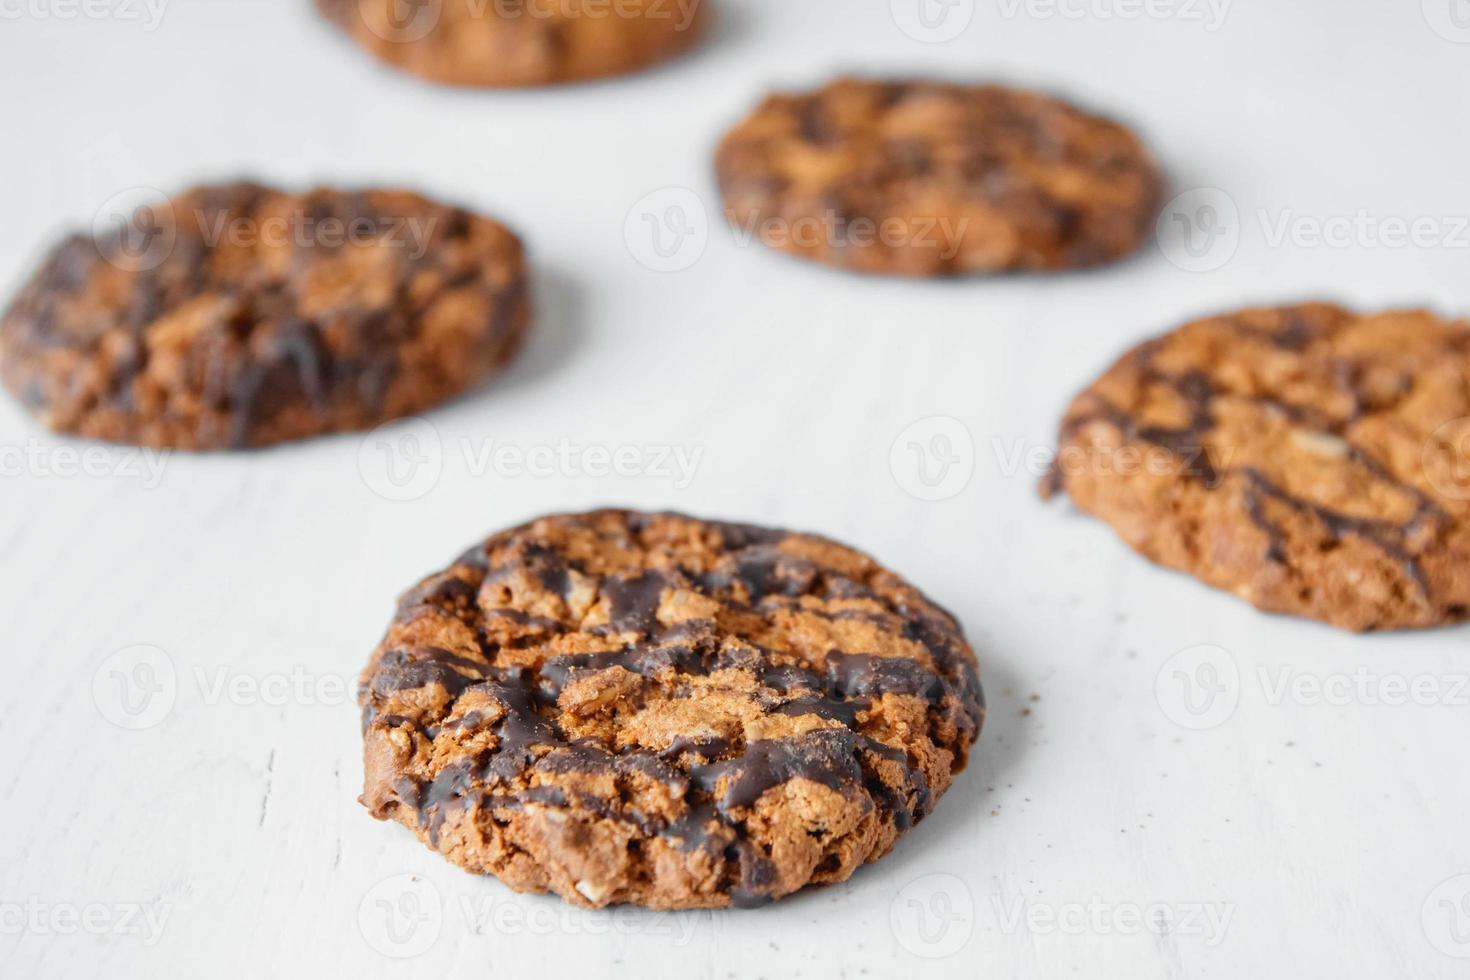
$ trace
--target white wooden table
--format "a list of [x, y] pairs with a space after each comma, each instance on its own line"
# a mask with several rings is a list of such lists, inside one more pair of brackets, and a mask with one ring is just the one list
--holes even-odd
[[[525, 234], [539, 264], [540, 331], [504, 382], [373, 441], [349, 435], [251, 455], [142, 459], [41, 433], [8, 399], [0, 407], [0, 586], [6, 682], [0, 692], [0, 974], [17, 977], [538, 976], [736, 977], [787, 976], [1462, 978], [1470, 974], [1469, 632], [1360, 637], [1273, 617], [1133, 557], [1100, 525], [1034, 495], [1040, 462], [1068, 397], [1129, 344], [1191, 316], [1244, 303], [1316, 298], [1470, 311], [1466, 180], [1470, 21], [1464, 0], [1216, 0], [960, 0], [925, 28], [908, 1], [724, 0], [725, 25], [706, 50], [676, 66], [617, 83], [548, 92], [489, 94], [440, 91], [388, 74], [337, 40], [302, 1], [173, 0], [155, 25], [140, 0], [88, 19], [66, 0], [0, 0], [4, 209], [0, 279], [16, 284], [47, 243], [127, 189], [247, 175], [280, 182], [402, 183], [503, 216]], [[846, 883], [754, 911], [711, 914], [586, 913], [465, 875], [359, 807], [359, 736], [351, 689], [401, 590], [486, 532], [543, 512], [607, 503], [661, 507], [818, 530], [873, 551], [959, 614], [980, 652], [991, 714], [972, 768], [894, 854]], [[715, 221], [710, 146], [769, 86], [811, 84], [841, 69], [997, 78], [1054, 89], [1137, 123], [1167, 166], [1197, 238], [1189, 251], [1171, 218], [1161, 248], [1092, 274], [936, 284], [851, 279], [743, 246]], [[678, 204], [695, 234], [658, 259], [642, 215], [675, 219]], [[624, 472], [597, 473], [600, 452], [622, 448]], [[1392, 229], [1417, 218], [1429, 237], [1405, 244]]]

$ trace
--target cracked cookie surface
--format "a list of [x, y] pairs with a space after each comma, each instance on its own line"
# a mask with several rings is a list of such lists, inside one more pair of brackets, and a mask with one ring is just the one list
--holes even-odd
[[813, 884], [837, 882], [889, 851], [900, 835], [929, 813], [965, 763], [984, 716], [976, 659], [953, 618], [871, 558], [819, 537], [672, 515], [609, 510], [547, 517], [495, 535], [403, 596], [391, 627], [363, 673], [360, 690], [365, 746], [364, 804], [376, 818], [398, 820], [451, 861], [473, 872], [493, 874], [518, 891], [552, 892], [581, 907], [629, 903], [663, 909], [757, 905]]
[[317, 9], [361, 47], [380, 60], [422, 78], [442, 84], [473, 87], [523, 87], [583, 81], [637, 71], [680, 54], [699, 40], [706, 26], [708, 0], [435, 0], [406, 7], [401, 0], [315, 0]]
[[1066, 491], [1080, 508], [1107, 521], [1129, 545], [1150, 559], [1232, 592], [1263, 610], [1306, 616], [1355, 631], [1428, 627], [1463, 621], [1470, 613], [1470, 326], [1413, 310], [1360, 315], [1332, 305], [1313, 304], [1275, 309], [1256, 309], [1200, 320], [1132, 350], [1070, 405], [1062, 425], [1056, 462], [1043, 492]]
[[755, 239], [792, 254], [857, 271], [914, 276], [949, 276], [1017, 270], [1056, 270], [1094, 266], [1131, 254], [1150, 235], [1160, 201], [1162, 178], [1145, 148], [1128, 129], [1045, 95], [991, 85], [971, 86], [929, 81], [888, 81], [842, 78], [813, 93], [773, 95], [726, 137], [717, 152], [716, 169], [728, 220]]
[[242, 183], [199, 188], [131, 215], [130, 224], [99, 235], [69, 237], [49, 255], [0, 321], [0, 381], [51, 429], [110, 441], [185, 449], [251, 448], [331, 432], [366, 428], [433, 406], [484, 381], [512, 357], [530, 321], [523, 248], [515, 236], [494, 221], [405, 192], [316, 190], [298, 195]]

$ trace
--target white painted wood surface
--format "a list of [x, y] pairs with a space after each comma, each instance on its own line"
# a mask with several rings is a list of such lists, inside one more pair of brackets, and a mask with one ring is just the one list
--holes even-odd
[[[305, 1], [172, 0], [158, 21], [66, 19], [67, 0], [0, 0], [4, 209], [0, 279], [15, 284], [48, 241], [124, 189], [249, 174], [274, 181], [399, 182], [503, 216], [524, 233], [540, 266], [541, 330], [504, 383], [431, 414], [420, 448], [440, 469], [414, 500], [386, 500], [382, 450], [352, 435], [251, 455], [168, 458], [159, 480], [90, 448], [101, 475], [57, 475], [85, 445], [41, 433], [7, 400], [0, 407], [0, 585], [6, 682], [0, 690], [0, 975], [19, 977], [533, 976], [746, 977], [1462, 977], [1470, 975], [1470, 780], [1467, 630], [1359, 638], [1255, 611], [1129, 555], [1106, 529], [1034, 494], [1035, 465], [1069, 396], [1128, 344], [1194, 315], [1242, 303], [1328, 296], [1372, 307], [1406, 303], [1470, 311], [1465, 102], [1470, 55], [1451, 0], [1239, 0], [1222, 8], [1199, 2], [960, 0], [952, 16], [973, 18], [953, 42], [924, 44], [900, 30], [886, 0], [723, 0], [725, 26], [697, 57], [632, 80], [551, 92], [484, 94], [434, 90], [379, 70], [320, 25]], [[750, 913], [583, 913], [464, 875], [359, 807], [359, 736], [349, 691], [400, 590], [485, 532], [542, 512], [614, 501], [819, 530], [872, 550], [959, 614], [980, 651], [992, 712], [973, 767], [895, 853], [849, 882]], [[1158, 249], [1096, 274], [929, 285], [849, 278], [743, 247], [718, 226], [690, 269], [662, 275], [637, 262], [623, 232], [645, 194], [686, 187], [715, 215], [707, 155], [719, 134], [771, 85], [801, 85], [842, 69], [997, 77], [1061, 91], [1135, 122], [1152, 141], [1179, 191], [1218, 187], [1235, 207], [1203, 273], [1184, 270]], [[484, 440], [515, 447], [675, 447], [700, 454], [692, 483], [661, 474], [538, 477], [477, 465]], [[917, 474], [899, 433], [934, 415], [957, 418], [955, 494], [937, 502], [910, 495]], [[115, 678], [139, 643], [167, 652], [143, 731], [121, 728]], [[1382, 229], [1314, 246], [1312, 222], [1427, 218], [1435, 241], [1396, 247]], [[1179, 679], [1215, 677], [1224, 693], [1189, 715]], [[385, 930], [418, 896], [417, 932]]]

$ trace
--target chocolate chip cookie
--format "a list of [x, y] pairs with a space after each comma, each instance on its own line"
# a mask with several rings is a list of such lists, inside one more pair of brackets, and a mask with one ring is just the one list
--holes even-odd
[[133, 212], [129, 219], [96, 235], [73, 235], [54, 249], [0, 320], [0, 381], [54, 430], [112, 441], [185, 449], [248, 448], [330, 432], [366, 428], [434, 405], [489, 378], [512, 356], [528, 326], [529, 302], [522, 247], [514, 235], [493, 221], [401, 191], [346, 192], [321, 188], [301, 195], [242, 183], [200, 188]]
[[1139, 139], [1124, 127], [1044, 95], [991, 85], [972, 86], [929, 81], [897, 82], [842, 78], [813, 93], [773, 95], [723, 140], [715, 164], [728, 218], [742, 236], [818, 262], [866, 272], [929, 277], [1021, 270], [1057, 270], [1092, 266], [1115, 260], [1137, 249], [1152, 230], [1163, 180]]
[[636, 71], [679, 54], [696, 42], [705, 28], [707, 0], [411, 0], [316, 0], [317, 9], [375, 57], [407, 72], [441, 84], [477, 87], [511, 87], [544, 85], [593, 79]]
[[1059, 451], [1045, 493], [1064, 489], [1080, 508], [1109, 522], [1130, 546], [1160, 564], [1179, 569], [1268, 611], [1297, 614], [1355, 631], [1430, 627], [1461, 621], [1470, 613], [1470, 326], [1414, 310], [1362, 315], [1334, 306], [1317, 304], [1274, 309], [1256, 309], [1197, 321], [1131, 351], [1072, 403], [1061, 429]]
[[518, 891], [551, 892], [585, 908], [630, 903], [661, 909], [760, 905], [811, 884], [838, 882], [891, 849], [898, 836], [929, 813], [965, 763], [984, 716], [976, 659], [952, 617], [869, 557], [819, 537], [672, 515], [608, 511], [547, 517], [493, 536], [402, 596], [395, 619], [361, 678], [366, 780], [362, 801], [376, 817], [401, 822], [451, 861], [473, 872], [494, 874]]

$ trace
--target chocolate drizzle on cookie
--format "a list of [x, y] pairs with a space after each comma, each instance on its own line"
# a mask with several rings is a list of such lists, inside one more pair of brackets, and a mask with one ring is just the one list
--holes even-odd
[[[1414, 392], [1416, 382], [1402, 360], [1338, 344], [1336, 338], [1359, 319], [1336, 307], [1308, 306], [1272, 311], [1253, 311], [1194, 324], [1178, 334], [1144, 343], [1114, 369], [1127, 380], [1134, 409], [1107, 399], [1097, 388], [1078, 397], [1062, 426], [1057, 457], [1040, 490], [1045, 497], [1070, 487], [1067, 454], [1103, 452], [1103, 445], [1086, 431], [1098, 424], [1116, 431], [1123, 447], [1143, 445], [1161, 448], [1179, 463], [1167, 475], [1198, 484], [1212, 494], [1229, 494], [1248, 524], [1264, 534], [1263, 562], [1292, 571], [1304, 549], [1323, 552], [1350, 538], [1368, 543], [1398, 568], [1401, 579], [1426, 609], [1437, 601], [1435, 581], [1423, 565], [1425, 551], [1448, 532], [1456, 520], [1419, 480], [1405, 479], [1401, 458], [1392, 469], [1357, 441], [1367, 426], [1392, 415]], [[1365, 504], [1384, 513], [1350, 514], [1288, 489], [1267, 461], [1235, 462], [1240, 440], [1257, 436], [1231, 434], [1239, 418], [1258, 419], [1266, 430], [1278, 430], [1284, 421], [1304, 452], [1344, 468], [1377, 490]], [[1242, 379], [1238, 365], [1228, 373], [1211, 363], [1188, 369], [1179, 338], [1194, 329], [1204, 352], [1210, 343], [1255, 345], [1276, 375]], [[1142, 421], [1146, 406], [1158, 404], [1163, 393], [1188, 417], [1183, 426], [1169, 427]], [[1463, 349], [1466, 330], [1441, 336], [1442, 324], [1424, 342]], [[1080, 475], [1090, 485], [1113, 475], [1099, 466]], [[1287, 519], [1309, 531], [1286, 532]], [[1269, 378], [1285, 378], [1276, 388]]]
[[[925, 79], [839, 78], [812, 92], [773, 94], [723, 140], [716, 157], [716, 172], [730, 222], [761, 234], [768, 245], [810, 259], [866, 272], [922, 276], [950, 276], [1004, 271], [1088, 267], [1115, 260], [1137, 249], [1153, 226], [1163, 184], [1158, 169], [1136, 136], [1122, 126], [1045, 95], [993, 85], [964, 85]], [[824, 231], [790, 234], [791, 227]]]
[[[448, 397], [491, 373], [514, 351], [529, 315], [519, 243], [498, 225], [408, 193], [317, 190], [294, 196], [247, 182], [194, 189], [159, 209], [139, 210], [131, 225], [91, 239], [74, 235], [52, 253], [0, 321], [4, 382], [13, 391], [26, 393], [55, 428], [100, 438], [190, 449], [243, 448], [380, 423], [386, 410], [403, 415]], [[469, 316], [451, 345], [449, 332], [428, 328], [432, 317]], [[148, 251], [138, 255], [138, 228], [145, 229]], [[464, 237], [472, 224], [481, 231], [473, 246]]]
[[[486, 618], [476, 650], [462, 653], [416, 644], [387, 646], [364, 676], [361, 698], [366, 733], [397, 731], [447, 754], [444, 766], [408, 757], [375, 811], [380, 816], [408, 813], [432, 845], [440, 846], [450, 816], [492, 826], [545, 807], [592, 815], [727, 868], [724, 891], [733, 905], [759, 904], [789, 889], [752, 822], [768, 793], [795, 783], [814, 784], [838, 795], [853, 813], [902, 833], [924, 817], [937, 801], [931, 762], [889, 731], [885, 713], [910, 700], [927, 723], [923, 745], [945, 745], [959, 768], [984, 714], [974, 659], [950, 617], [875, 568], [856, 576], [782, 548], [789, 535], [734, 525], [706, 524], [675, 516], [600, 512], [551, 520], [612, 539], [627, 537], [649, 557], [646, 567], [596, 572], [574, 546], [530, 526], [498, 536], [406, 595], [400, 603], [398, 623], [448, 617], [470, 629]], [[648, 699], [676, 707], [717, 679], [736, 710], [772, 718], [774, 736], [744, 737], [739, 729], [676, 731], [660, 745], [577, 733], [575, 708], [587, 684], [618, 683], [621, 700], [606, 709], [636, 713]], [[704, 617], [668, 622], [660, 616], [674, 596], [706, 596], [741, 621], [772, 623], [802, 613], [911, 645], [914, 656], [831, 649], [816, 660], [767, 648]], [[505, 591], [528, 583], [565, 603], [594, 581], [598, 613], [577, 622], [503, 606]], [[580, 634], [605, 649], [569, 654], [535, 654], [536, 646], [487, 640], [497, 620], [517, 624], [548, 620], [557, 626], [540, 637]], [[656, 535], [688, 525], [715, 539], [707, 567], [692, 567]], [[659, 808], [639, 802], [652, 790], [675, 803]], [[405, 704], [443, 706], [417, 714]]]

